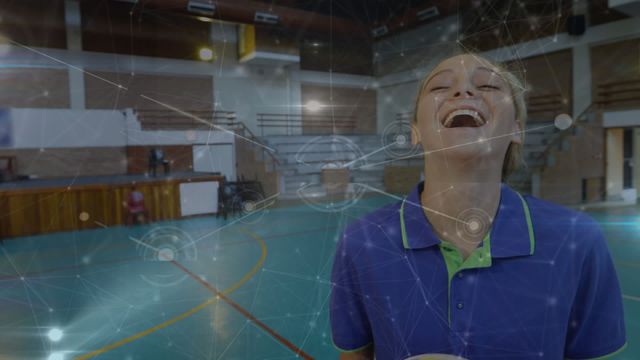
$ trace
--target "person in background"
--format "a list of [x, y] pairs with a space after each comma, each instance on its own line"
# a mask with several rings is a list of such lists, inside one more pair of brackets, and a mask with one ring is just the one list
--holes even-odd
[[145, 223], [149, 221], [149, 213], [145, 206], [144, 201], [144, 196], [142, 192], [138, 190], [136, 186], [133, 185], [127, 199], [126, 206], [128, 211], [127, 220], [127, 225], [140, 224]]

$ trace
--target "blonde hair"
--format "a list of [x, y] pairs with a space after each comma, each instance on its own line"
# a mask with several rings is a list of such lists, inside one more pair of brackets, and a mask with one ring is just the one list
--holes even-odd
[[[504, 181], [524, 164], [522, 146], [523, 148], [526, 121], [527, 117], [526, 100], [525, 95], [526, 89], [521, 80], [503, 64], [491, 61], [474, 53], [467, 52], [451, 56], [468, 55], [481, 59], [496, 68], [499, 74], [505, 81], [508, 84], [515, 108], [515, 119], [519, 124], [522, 143], [519, 144], [511, 142], [506, 152], [502, 169], [502, 180]], [[433, 72], [431, 72], [422, 80], [415, 103], [413, 118], [413, 123], [417, 125], [419, 102], [425, 90], [425, 86]]]

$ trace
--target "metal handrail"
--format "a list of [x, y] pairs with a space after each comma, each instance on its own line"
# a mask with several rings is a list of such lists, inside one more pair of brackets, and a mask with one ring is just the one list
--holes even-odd
[[282, 128], [286, 129], [286, 133], [290, 135], [292, 128], [302, 128], [306, 126], [318, 128], [331, 128], [345, 130], [351, 130], [355, 129], [357, 124], [353, 115], [318, 115], [296, 114], [257, 113], [257, 125], [261, 130], [261, 135], [264, 136], [264, 128]]
[[[213, 120], [209, 126], [214, 125], [218, 125], [234, 129], [238, 129], [242, 132], [242, 136], [249, 139], [256, 145], [260, 146], [262, 151], [268, 154], [275, 164], [280, 165], [280, 162], [271, 151], [266, 150], [267, 146], [241, 121], [237, 120], [236, 116], [236, 112], [232, 111], [216, 110], [199, 110], [188, 110], [184, 113], [192, 114], [204, 120]], [[134, 112], [150, 119], [160, 119], [167, 120], [167, 124], [180, 125], [187, 124], [182, 122], [176, 122], [175, 119], [192, 119], [190, 125], [196, 125], [205, 126], [208, 124], [199, 122], [188, 115], [176, 114], [173, 110], [157, 109], [134, 109]], [[169, 120], [174, 118], [174, 121]]]
[[547, 168], [547, 163], [546, 159], [550, 154], [566, 137], [575, 133], [576, 128], [583, 126], [585, 122], [581, 120], [586, 114], [596, 108], [597, 104], [596, 103], [592, 103], [577, 116], [571, 126], [563, 131], [558, 132], [551, 140], [547, 145], [542, 153], [535, 158], [535, 162], [542, 161], [542, 165], [540, 167], [540, 172]]
[[272, 161], [279, 165], [281, 164], [277, 157], [275, 156], [273, 152], [266, 150], [266, 146], [243, 122], [237, 121], [235, 125], [239, 126], [244, 136], [248, 138], [255, 143], [260, 145], [263, 152], [268, 154]]

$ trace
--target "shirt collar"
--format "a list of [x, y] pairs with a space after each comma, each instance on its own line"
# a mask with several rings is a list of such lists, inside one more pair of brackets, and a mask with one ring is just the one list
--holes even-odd
[[[535, 247], [535, 238], [529, 209], [524, 198], [505, 184], [501, 184], [500, 199], [499, 207], [491, 228], [490, 238], [491, 242], [491, 257], [496, 258], [532, 255]], [[403, 244], [406, 249], [417, 249], [424, 248], [439, 244], [441, 242], [432, 230], [421, 205], [420, 196], [424, 186], [422, 181], [402, 202], [400, 210], [400, 219]]]

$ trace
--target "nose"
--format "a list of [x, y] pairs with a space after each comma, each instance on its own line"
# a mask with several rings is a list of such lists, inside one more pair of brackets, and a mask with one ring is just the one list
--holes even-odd
[[455, 87], [453, 96], [457, 98], [460, 97], [466, 98], [470, 97], [474, 97], [474, 93], [471, 86], [465, 81], [456, 88]]
[[465, 90], [463, 91], [456, 91], [453, 96], [455, 97], [459, 97], [463, 96], [464, 93], [464, 97], [473, 97], [474, 95], [475, 94], [471, 91], [469, 90]]

